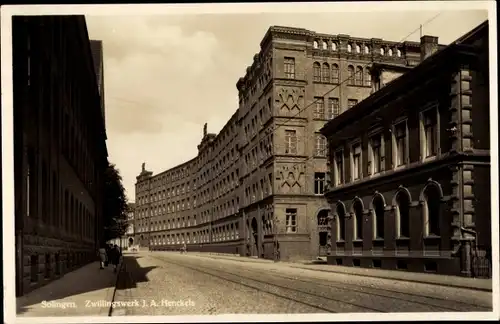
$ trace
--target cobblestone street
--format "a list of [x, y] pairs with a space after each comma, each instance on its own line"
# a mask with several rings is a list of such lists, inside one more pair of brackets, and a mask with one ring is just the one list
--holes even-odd
[[266, 314], [273, 313], [336, 313], [359, 312], [428, 312], [491, 311], [492, 303], [491, 292], [377, 278], [371, 278], [346, 274], [323, 272], [292, 267], [288, 264], [259, 262], [242, 262], [220, 258], [211, 258], [193, 254], [183, 254], [172, 252], [144, 252], [127, 255], [121, 272], [115, 297], [115, 307], [111, 316], [130, 315], [198, 315], [246, 313]]

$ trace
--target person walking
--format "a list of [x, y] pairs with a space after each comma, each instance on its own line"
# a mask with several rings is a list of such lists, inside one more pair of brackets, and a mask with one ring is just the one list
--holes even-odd
[[117, 272], [117, 268], [120, 262], [121, 255], [121, 251], [120, 251], [118, 246], [115, 244], [110, 251], [110, 261], [114, 268], [114, 272]]
[[105, 247], [102, 244], [101, 246], [98, 250], [98, 254], [100, 262], [100, 269], [104, 269], [104, 266], [107, 259], [107, 255]]

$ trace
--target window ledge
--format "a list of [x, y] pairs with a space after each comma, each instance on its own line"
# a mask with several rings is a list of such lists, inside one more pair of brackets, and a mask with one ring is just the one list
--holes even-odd
[[363, 241], [363, 239], [355, 239], [351, 242], [356, 243], [362, 243]]
[[396, 238], [396, 241], [410, 241], [410, 238], [409, 237], [405, 237], [401, 236], [401, 237]]
[[436, 235], [430, 234], [431, 235], [424, 236], [423, 239], [426, 240], [437, 240], [441, 239], [441, 236], [440, 235]]
[[346, 241], [342, 239], [340, 239], [335, 242], [337, 243], [346, 243]]
[[374, 242], [383, 242], [386, 240], [383, 238], [376, 238], [371, 240]]

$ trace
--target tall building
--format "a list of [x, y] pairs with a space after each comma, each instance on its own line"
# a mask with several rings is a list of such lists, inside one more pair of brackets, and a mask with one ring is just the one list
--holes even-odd
[[296, 259], [326, 256], [329, 229], [326, 221], [330, 207], [323, 195], [328, 179], [325, 137], [318, 132], [324, 124], [370, 95], [372, 88], [368, 66], [375, 62], [385, 63], [410, 69], [420, 62], [420, 42], [399, 43], [377, 39], [365, 39], [341, 35], [320, 34], [303, 29], [283, 27], [270, 27], [260, 45], [262, 50], [254, 56], [252, 65], [247, 68], [245, 77], [238, 79], [239, 107], [219, 134], [209, 134], [205, 128], [196, 158], [174, 168], [155, 175], [144, 167], [136, 182], [137, 231], [141, 245], [156, 249], [177, 248], [185, 242], [189, 249], [234, 253], [265, 258]]
[[101, 109], [101, 102], [87, 30], [84, 16], [13, 16], [14, 156], [15, 177], [16, 293], [20, 295], [37, 288], [94, 259], [97, 246], [102, 235], [101, 220], [102, 216], [103, 177], [107, 162], [106, 134]]
[[[435, 46], [422, 46], [422, 57], [426, 59], [418, 66], [404, 73], [391, 82], [374, 84], [375, 93], [324, 126], [322, 133], [328, 137], [332, 185], [326, 193], [332, 212], [331, 252], [327, 259], [330, 264], [404, 270], [479, 277], [491, 277], [491, 221], [490, 164], [488, 22], [487, 21], [440, 51], [436, 51], [438, 41], [428, 36], [422, 37], [422, 43], [431, 43]], [[372, 70], [373, 79], [381, 80], [401, 71], [374, 62]]]

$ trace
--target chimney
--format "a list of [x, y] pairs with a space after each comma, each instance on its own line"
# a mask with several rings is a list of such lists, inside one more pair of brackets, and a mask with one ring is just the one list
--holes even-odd
[[420, 52], [421, 61], [425, 60], [436, 52], [437, 52], [438, 48], [438, 37], [425, 35], [421, 37], [420, 42]]

